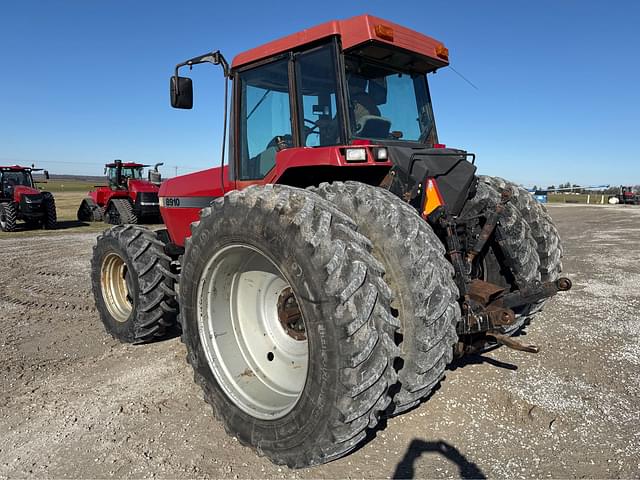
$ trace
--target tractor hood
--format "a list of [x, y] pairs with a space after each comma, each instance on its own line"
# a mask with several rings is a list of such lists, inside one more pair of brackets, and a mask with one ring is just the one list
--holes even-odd
[[392, 169], [394, 173], [391, 181], [390, 190], [399, 197], [405, 199], [419, 208], [426, 179], [431, 178], [435, 179], [445, 205], [451, 214], [458, 215], [462, 209], [469, 195], [475, 176], [476, 166], [466, 159], [476, 157], [463, 150], [447, 148], [429, 148], [388, 145], [389, 157], [394, 165]]
[[23, 195], [36, 195], [40, 196], [42, 192], [39, 190], [34, 188], [21, 185], [16, 185], [13, 192], [15, 202], [20, 202]]
[[129, 179], [128, 182], [128, 187], [129, 191], [133, 193], [146, 192], [153, 192], [157, 193], [159, 189], [158, 186], [146, 180], [139, 180]]

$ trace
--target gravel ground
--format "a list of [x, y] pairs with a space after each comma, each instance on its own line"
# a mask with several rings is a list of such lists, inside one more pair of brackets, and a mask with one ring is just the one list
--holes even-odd
[[527, 329], [527, 340], [541, 345], [541, 353], [534, 355], [501, 348], [453, 365], [433, 398], [407, 414], [388, 420], [373, 440], [347, 457], [324, 466], [295, 471], [275, 466], [227, 436], [204, 402], [185, 361], [185, 351], [178, 339], [145, 346], [122, 345], [105, 334], [95, 311], [89, 285], [89, 257], [96, 234], [59, 234], [48, 237], [0, 239], [0, 309], [3, 325], [0, 340], [0, 477], [102, 478], [107, 477], [325, 478], [364, 477], [461, 477], [534, 478], [547, 477], [638, 478], [640, 474], [640, 316], [640, 208], [624, 207], [550, 206], [550, 212], [558, 224], [565, 246], [565, 272], [575, 281], [573, 291], [556, 297]]

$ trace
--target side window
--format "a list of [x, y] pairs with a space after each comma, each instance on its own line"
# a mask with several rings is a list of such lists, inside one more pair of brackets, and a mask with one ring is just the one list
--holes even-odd
[[240, 165], [238, 178], [242, 180], [261, 179], [275, 166], [275, 156], [278, 151], [293, 146], [291, 114], [289, 92], [288, 59], [283, 59], [240, 73], [240, 80], [241, 95], [239, 140], [240, 144]]
[[298, 55], [296, 59], [300, 110], [301, 110], [300, 127], [303, 145], [308, 146], [316, 146], [335, 145], [340, 143], [340, 119], [336, 99], [337, 85], [335, 60], [333, 46], [327, 45]]

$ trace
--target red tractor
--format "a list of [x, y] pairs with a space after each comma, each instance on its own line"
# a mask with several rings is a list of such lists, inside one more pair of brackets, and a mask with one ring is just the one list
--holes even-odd
[[221, 65], [232, 91], [228, 165], [167, 180], [160, 189], [161, 213], [167, 229], [155, 231], [131, 225], [113, 227], [98, 238], [92, 261], [92, 284], [97, 307], [107, 332], [124, 342], [149, 342], [180, 328], [197, 381], [226, 430], [276, 463], [300, 468], [337, 459], [359, 446], [382, 416], [408, 411], [430, 395], [454, 357], [500, 344], [534, 353], [537, 347], [512, 337], [557, 292], [571, 288], [570, 280], [560, 277], [562, 249], [558, 232], [547, 212], [527, 191], [503, 179], [476, 175], [475, 155], [439, 144], [428, 86], [428, 76], [448, 64], [448, 49], [439, 41], [377, 17], [361, 16], [316, 26], [238, 55], [230, 66], [218, 51], [179, 63], [169, 83], [172, 107], [192, 108], [192, 80], [177, 75], [182, 67], [205, 63]]
[[[7, 232], [15, 231], [17, 220], [22, 220], [30, 227], [36, 228], [41, 227], [48, 229], [54, 229], [57, 225], [57, 217], [54, 197], [51, 193], [42, 191], [37, 188], [31, 172], [43, 170], [28, 167], [16, 166], [0, 166], [0, 230]], [[44, 171], [46, 179], [49, 173]]]
[[105, 170], [108, 180], [108, 186], [96, 186], [81, 203], [77, 215], [78, 221], [105, 221], [113, 225], [128, 224], [135, 224], [144, 219], [158, 221], [160, 217], [158, 194], [161, 178], [158, 168], [162, 163], [156, 164], [153, 169], [149, 170], [148, 179], [143, 179], [143, 170], [150, 165], [115, 160], [114, 162], [106, 165]]
[[617, 204], [636, 205], [640, 205], [640, 194], [634, 191], [633, 187], [629, 186], [620, 186], [618, 195], [609, 196], [608, 201], [609, 204]]

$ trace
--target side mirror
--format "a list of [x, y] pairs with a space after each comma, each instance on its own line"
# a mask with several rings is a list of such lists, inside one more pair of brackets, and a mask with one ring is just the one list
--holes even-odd
[[191, 109], [193, 105], [193, 95], [192, 80], [187, 77], [172, 76], [170, 79], [170, 91], [171, 105], [173, 108], [186, 109]]
[[44, 170], [44, 176], [46, 180], [49, 180], [50, 178], [49, 172], [46, 170]]

